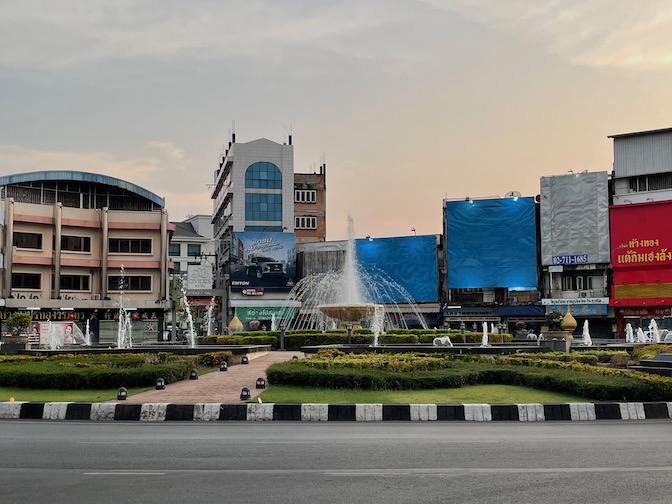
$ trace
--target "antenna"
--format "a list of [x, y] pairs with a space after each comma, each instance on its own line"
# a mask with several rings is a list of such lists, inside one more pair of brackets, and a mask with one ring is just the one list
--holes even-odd
[[288, 137], [288, 144], [291, 145], [292, 145], [292, 126], [290, 123], [289, 128], [287, 125], [283, 124], [283, 127]]

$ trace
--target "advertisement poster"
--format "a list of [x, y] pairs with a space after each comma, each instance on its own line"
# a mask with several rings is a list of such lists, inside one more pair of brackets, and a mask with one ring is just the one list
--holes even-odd
[[253, 289], [260, 289], [278, 291], [289, 291], [296, 285], [296, 237], [294, 233], [265, 232], [250, 231], [233, 233], [231, 251], [231, 290], [238, 291]]

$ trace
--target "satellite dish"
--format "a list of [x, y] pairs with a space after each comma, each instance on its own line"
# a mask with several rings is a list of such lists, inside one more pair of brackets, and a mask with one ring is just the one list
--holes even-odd
[[505, 194], [505, 197], [512, 198], [517, 198], [521, 196], [521, 193], [517, 191], [510, 191]]

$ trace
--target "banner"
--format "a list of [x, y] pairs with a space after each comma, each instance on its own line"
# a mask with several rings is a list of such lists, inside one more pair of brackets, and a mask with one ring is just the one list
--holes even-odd
[[232, 241], [230, 250], [231, 278], [230, 284], [233, 291], [239, 291], [243, 289], [258, 288], [265, 290], [288, 291], [292, 289], [296, 282], [296, 235], [292, 233], [270, 232], [234, 232], [232, 236]]

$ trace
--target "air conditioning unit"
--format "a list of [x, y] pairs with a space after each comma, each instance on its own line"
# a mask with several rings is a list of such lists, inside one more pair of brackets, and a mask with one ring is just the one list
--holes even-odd
[[91, 300], [100, 300], [100, 294], [92, 294], [91, 296]]
[[590, 297], [589, 296], [589, 291], [580, 291], [579, 293], [579, 297], [584, 298]]

